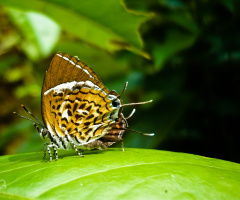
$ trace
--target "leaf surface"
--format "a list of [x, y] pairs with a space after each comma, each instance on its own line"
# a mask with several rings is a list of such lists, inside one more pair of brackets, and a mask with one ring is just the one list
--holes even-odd
[[85, 152], [85, 157], [81, 158], [72, 151], [59, 151], [60, 157], [58, 161], [49, 162], [47, 158], [42, 160], [42, 152], [21, 154], [0, 157], [0, 199], [11, 199], [12, 195], [15, 199], [119, 199], [236, 199], [240, 198], [239, 190], [240, 182], [240, 164], [188, 154], [168, 152], [155, 150], [137, 149], [127, 149], [123, 152], [119, 149], [110, 149], [106, 151], [95, 151]]
[[66, 1], [60, 0], [52, 0], [32, 1], [31, 3], [27, 1], [10, 0], [6, 1], [0, 0], [0, 5], [4, 5], [9, 7], [27, 11], [32, 11], [39, 12], [46, 15], [52, 19], [65, 31], [88, 43], [90, 43], [102, 49], [112, 52], [121, 49], [127, 49], [140, 54], [148, 58], [148, 55], [141, 51], [142, 43], [138, 30], [141, 24], [149, 18], [149, 16], [127, 10], [123, 2], [119, 1], [106, 0], [101, 2], [97, 0], [81, 1], [70, 0]]

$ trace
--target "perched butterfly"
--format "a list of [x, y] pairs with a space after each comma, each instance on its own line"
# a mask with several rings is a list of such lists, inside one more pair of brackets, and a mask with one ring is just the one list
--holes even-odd
[[[83, 157], [81, 151], [85, 150], [100, 149], [106, 149], [114, 143], [122, 140], [123, 133], [127, 130], [142, 133], [128, 129], [127, 119], [132, 116], [136, 109], [127, 117], [125, 118], [122, 112], [123, 107], [129, 105], [144, 104], [152, 101], [126, 104], [123, 104], [121, 97], [127, 86], [127, 82], [120, 96], [114, 91], [110, 91], [106, 88], [92, 69], [77, 58], [63, 53], [57, 53], [52, 60], [50, 65], [46, 73], [43, 84], [41, 98], [43, 123], [22, 105], [27, 112], [36, 119], [36, 121], [17, 114], [21, 117], [34, 121], [34, 125], [43, 139], [47, 141], [44, 153], [45, 158], [47, 149], [51, 162], [52, 158], [51, 149], [53, 150], [56, 160], [58, 159], [57, 149], [73, 149], [77, 152], [79, 156]], [[150, 136], [155, 134], [141, 133]]]

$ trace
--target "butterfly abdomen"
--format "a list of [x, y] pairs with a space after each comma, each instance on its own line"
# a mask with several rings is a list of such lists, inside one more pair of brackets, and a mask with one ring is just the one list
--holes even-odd
[[125, 130], [124, 130], [126, 127], [127, 126], [125, 121], [123, 120], [125, 119], [119, 118], [118, 119], [112, 126], [111, 124], [111, 129], [108, 130], [108, 133], [101, 138], [101, 141], [106, 142], [117, 142], [122, 140], [122, 137]]

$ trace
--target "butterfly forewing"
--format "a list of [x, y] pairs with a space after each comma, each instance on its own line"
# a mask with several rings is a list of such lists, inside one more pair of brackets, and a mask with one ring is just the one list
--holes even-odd
[[85, 64], [74, 57], [72, 57], [67, 54], [58, 53], [54, 57], [46, 74], [44, 81], [42, 92], [42, 115], [45, 123], [50, 133], [54, 136], [61, 138], [70, 137], [76, 144], [83, 145], [91, 142], [107, 134], [118, 114], [118, 109], [112, 105], [112, 100], [117, 98], [118, 94], [113, 91], [109, 91], [101, 82], [97, 75]]
[[52, 60], [50, 65], [45, 76], [43, 85], [42, 92], [43, 93], [52, 88], [63, 83], [75, 81], [77, 82], [90, 80], [101, 88], [106, 92], [108, 91], [106, 87], [101, 82], [99, 77], [95, 74], [91, 68], [75, 57], [62, 53], [57, 53]]

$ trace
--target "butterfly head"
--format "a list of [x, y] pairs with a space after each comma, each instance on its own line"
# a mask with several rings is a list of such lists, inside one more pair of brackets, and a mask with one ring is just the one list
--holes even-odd
[[42, 127], [44, 128], [40, 129], [40, 131], [38, 131], [40, 135], [40, 136], [42, 139], [46, 139], [46, 137], [48, 137], [49, 132], [47, 128], [46, 127]]
[[128, 128], [128, 124], [127, 120], [135, 113], [135, 109], [131, 112], [129, 116], [125, 117], [122, 112], [123, 111], [123, 107], [127, 106], [131, 106], [136, 105], [148, 103], [153, 101], [152, 100], [144, 102], [140, 102], [134, 103], [123, 104], [123, 102], [121, 98], [122, 95], [126, 89], [128, 82], [126, 82], [126, 83], [123, 90], [121, 94], [119, 96], [115, 91], [111, 91], [109, 96], [112, 101], [111, 104], [113, 109], [110, 115], [110, 119], [111, 119], [113, 123], [109, 126], [107, 133], [107, 134], [102, 137], [101, 140], [105, 142], [116, 142], [124, 140], [122, 138], [122, 137], [125, 131], [128, 131], [142, 134], [143, 135], [152, 136], [155, 134], [153, 133], [144, 133], [139, 131], [133, 130]]

